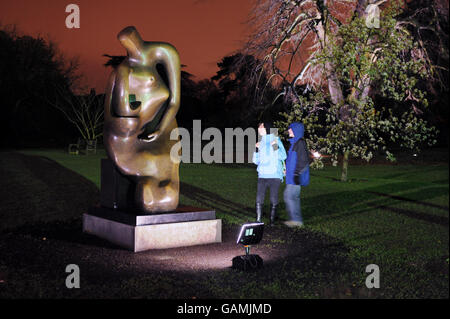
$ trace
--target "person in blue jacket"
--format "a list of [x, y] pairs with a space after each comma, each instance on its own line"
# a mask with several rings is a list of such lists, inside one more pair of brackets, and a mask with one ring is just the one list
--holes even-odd
[[290, 149], [289, 147], [286, 163], [286, 187], [284, 193], [284, 199], [287, 211], [290, 216], [290, 220], [285, 222], [286, 225], [290, 227], [299, 227], [303, 226], [303, 221], [301, 211], [300, 194], [302, 185], [306, 186], [309, 182], [309, 154], [305, 140], [303, 139], [304, 133], [304, 124], [297, 122], [295, 122], [290, 124], [288, 131], [289, 135]]
[[266, 191], [268, 187], [270, 191], [270, 225], [274, 224], [278, 202], [278, 193], [280, 185], [284, 177], [284, 161], [286, 158], [286, 151], [279, 137], [271, 133], [271, 123], [260, 123], [258, 127], [258, 132], [262, 139], [256, 144], [256, 150], [253, 154], [253, 163], [257, 165], [258, 179], [257, 185], [256, 208], [257, 221], [261, 223], [262, 213], [262, 209], [264, 202]]

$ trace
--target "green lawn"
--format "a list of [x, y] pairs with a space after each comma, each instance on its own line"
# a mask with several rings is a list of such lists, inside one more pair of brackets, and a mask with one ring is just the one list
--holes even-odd
[[[208, 278], [208, 284], [215, 297], [285, 297], [289, 298], [310, 297], [351, 297], [448, 298], [449, 238], [449, 180], [448, 163], [436, 163], [425, 165], [354, 165], [349, 168], [350, 183], [338, 182], [339, 168], [326, 166], [322, 171], [312, 171], [311, 184], [307, 187], [302, 188], [302, 209], [306, 228], [300, 231], [289, 230], [283, 226], [275, 226], [299, 236], [330, 239], [330, 244], [320, 248], [333, 250], [334, 245], [345, 247], [328, 259], [323, 259], [330, 264], [322, 266], [329, 268], [321, 273], [307, 270], [309, 261], [312, 267], [319, 267], [312, 258], [297, 268], [280, 268], [286, 272], [257, 285], [258, 276], [233, 273], [233, 280], [242, 280], [241, 291], [235, 291], [223, 284], [230, 280], [230, 272], [225, 271]], [[256, 191], [256, 170], [251, 165], [181, 164], [180, 170], [181, 188], [180, 202], [184, 204], [215, 208], [218, 216], [230, 227], [254, 219], [253, 210]], [[25, 150], [22, 154], [44, 156], [81, 175], [99, 187], [100, 181], [100, 159], [106, 155], [101, 150], [98, 155], [81, 156], [68, 155], [64, 150]], [[369, 291], [364, 285], [366, 275], [364, 269], [367, 264], [378, 264], [381, 272], [381, 289]], [[282, 199], [283, 186], [280, 190], [280, 221], [287, 218]], [[271, 238], [271, 243], [282, 245], [293, 237]], [[333, 266], [339, 267], [341, 257], [345, 259], [345, 267], [333, 273]], [[170, 286], [174, 281], [167, 276], [165, 284]], [[268, 209], [268, 196], [266, 196], [266, 213]], [[12, 164], [2, 163], [3, 169]], [[148, 286], [152, 287], [152, 280], [148, 279]], [[136, 285], [130, 278], [130, 285]], [[147, 285], [145, 279], [140, 285]], [[63, 221], [66, 216], [58, 216]]]

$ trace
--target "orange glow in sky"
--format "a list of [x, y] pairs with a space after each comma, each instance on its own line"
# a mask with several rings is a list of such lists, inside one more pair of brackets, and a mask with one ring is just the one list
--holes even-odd
[[[83, 84], [96, 88], [98, 93], [104, 91], [110, 69], [103, 66], [107, 59], [101, 56], [106, 53], [112, 55], [125, 55], [126, 51], [116, 39], [117, 33], [126, 26], [134, 25], [145, 41], [162, 41], [172, 43], [179, 52], [182, 64], [188, 65], [185, 70], [195, 75], [194, 81], [213, 76], [217, 70], [217, 62], [223, 57], [232, 53], [243, 45], [247, 35], [245, 22], [252, 7], [253, 0], [127, 0], [0, 0], [0, 26], [12, 24], [17, 25], [19, 34], [35, 36], [40, 35], [57, 43], [61, 51], [68, 57], [78, 56], [80, 64], [79, 73], [83, 75]], [[70, 14], [65, 12], [66, 6], [72, 3], [80, 7], [80, 29], [68, 29], [65, 24], [66, 17]]]

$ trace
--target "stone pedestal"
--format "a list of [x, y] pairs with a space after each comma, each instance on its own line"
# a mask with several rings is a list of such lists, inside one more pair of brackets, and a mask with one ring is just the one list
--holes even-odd
[[222, 241], [222, 227], [221, 220], [215, 218], [215, 211], [185, 206], [181, 206], [175, 211], [166, 213], [147, 215], [135, 215], [104, 207], [94, 207], [89, 210], [89, 213], [83, 215], [83, 231], [102, 238], [129, 250], [136, 252], [152, 249], [160, 249], [180, 247], [213, 243], [217, 243]]

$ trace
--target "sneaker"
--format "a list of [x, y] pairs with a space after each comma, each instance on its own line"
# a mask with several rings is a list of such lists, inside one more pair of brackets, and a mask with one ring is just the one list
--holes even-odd
[[291, 221], [286, 221], [283, 223], [287, 226], [291, 228], [296, 227], [302, 227], [304, 226], [302, 222], [296, 221], [289, 220]]

